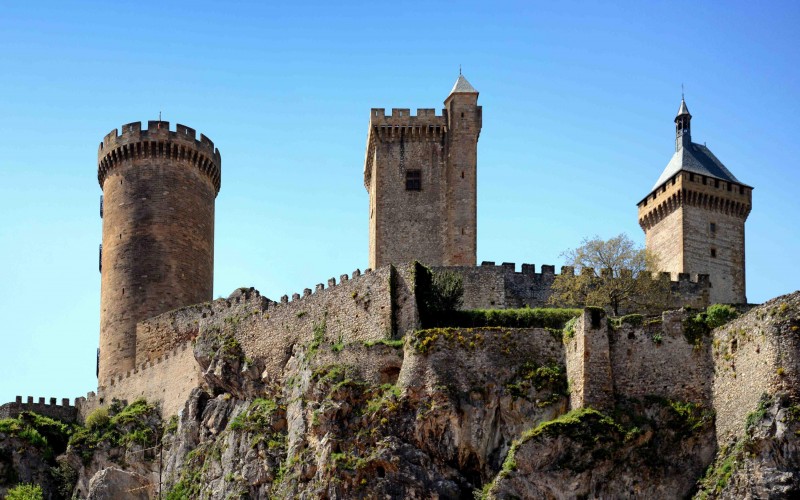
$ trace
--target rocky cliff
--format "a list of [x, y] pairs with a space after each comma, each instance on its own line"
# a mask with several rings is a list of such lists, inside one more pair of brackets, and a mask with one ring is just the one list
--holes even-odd
[[[39, 483], [50, 498], [69, 497], [68, 491], [81, 498], [174, 498], [678, 498], [785, 498], [800, 494], [800, 397], [795, 380], [800, 318], [800, 292], [771, 301], [694, 343], [725, 362], [715, 367], [715, 399], [687, 401], [654, 396], [616, 399], [608, 409], [571, 408], [561, 332], [553, 328], [440, 328], [420, 331], [400, 339], [371, 342], [331, 342], [319, 333], [308, 343], [294, 345], [278, 377], [265, 377], [265, 360], [248, 358], [234, 336], [221, 329], [202, 329], [194, 344], [194, 355], [203, 374], [204, 386], [193, 390], [178, 417], [161, 420], [158, 408], [142, 400], [91, 413], [84, 425], [50, 433], [70, 438], [67, 450], [31, 438], [30, 429], [45, 429], [26, 415], [0, 423], [0, 489], [27, 482]], [[723, 399], [733, 369], [745, 386], [744, 345], [752, 340], [761, 356], [770, 344], [780, 346], [780, 366], [773, 370], [774, 379], [737, 425], [728, 421], [725, 440], [719, 442], [714, 401]], [[738, 342], [725, 357], [734, 331]], [[747, 393], [735, 401], [747, 406]]]

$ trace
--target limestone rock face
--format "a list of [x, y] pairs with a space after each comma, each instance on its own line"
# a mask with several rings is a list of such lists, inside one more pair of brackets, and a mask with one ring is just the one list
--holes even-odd
[[127, 500], [146, 500], [153, 497], [153, 491], [152, 484], [144, 477], [133, 472], [129, 472], [113, 467], [109, 467], [99, 471], [90, 479], [87, 500], [115, 500], [123, 498]]
[[795, 395], [784, 393], [771, 397], [765, 397], [756, 412], [752, 413], [747, 422], [747, 434], [741, 439], [735, 439], [724, 445], [701, 485], [700, 497], [730, 499], [749, 498], [800, 498], [800, 405]]

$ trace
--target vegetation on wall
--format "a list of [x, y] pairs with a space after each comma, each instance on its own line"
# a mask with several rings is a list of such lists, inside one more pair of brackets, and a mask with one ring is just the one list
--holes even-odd
[[413, 264], [413, 276], [414, 290], [421, 323], [424, 327], [433, 325], [441, 315], [458, 310], [463, 303], [463, 278], [457, 273], [449, 271], [434, 272], [429, 268], [416, 261]]
[[729, 305], [721, 304], [715, 304], [710, 306], [704, 311], [697, 313], [696, 315], [687, 317], [684, 321], [684, 335], [689, 342], [696, 343], [705, 335], [709, 333], [715, 328], [719, 327], [738, 317], [739, 313], [736, 309]]

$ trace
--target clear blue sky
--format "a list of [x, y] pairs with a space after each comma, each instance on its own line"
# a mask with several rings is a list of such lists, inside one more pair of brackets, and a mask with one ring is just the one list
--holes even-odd
[[440, 108], [462, 65], [466, 77], [479, 90], [484, 120], [479, 144], [478, 260], [561, 265], [560, 253], [587, 236], [609, 237], [622, 232], [643, 243], [635, 205], [648, 192], [673, 153], [674, 123], [684, 82], [695, 142], [705, 142], [741, 181], [755, 187], [752, 212], [747, 223], [747, 296], [754, 303], [798, 289], [800, 150], [800, 4], [796, 2], [632, 2], [611, 7], [608, 2], [362, 2], [132, 2], [39, 2], [5, 2], [0, 20], [0, 288], [0, 403], [19, 395], [75, 397], [95, 388], [95, 351], [98, 341], [100, 277], [97, 268], [101, 226], [96, 168], [97, 145], [107, 132], [128, 122], [158, 118], [191, 126], [217, 142], [223, 157], [222, 189], [217, 199], [215, 296], [226, 296], [238, 286], [254, 286], [274, 299], [367, 265], [367, 199], [362, 172], [370, 107]]

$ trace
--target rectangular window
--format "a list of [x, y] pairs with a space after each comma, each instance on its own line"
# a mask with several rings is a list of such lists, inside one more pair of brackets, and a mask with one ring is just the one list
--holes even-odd
[[694, 181], [694, 174], [690, 173], [689, 178], [690, 181]]
[[406, 173], [406, 190], [411, 191], [421, 191], [421, 170], [407, 170]]
[[715, 248], [711, 248], [710, 253], [712, 258], [716, 258], [716, 250]]
[[717, 233], [716, 232], [716, 224], [713, 222], [711, 222], [710, 225], [710, 232], [713, 234]]
[[719, 188], [719, 180], [717, 179], [715, 179], [714, 186], [715, 188]]

